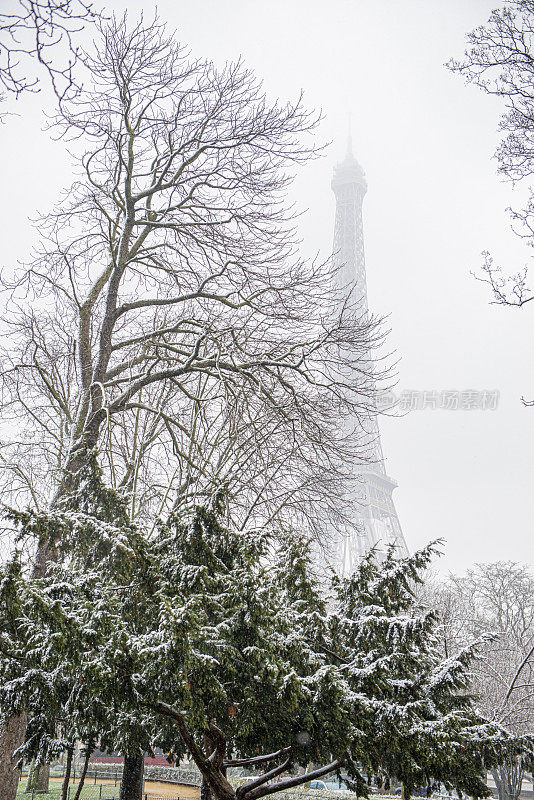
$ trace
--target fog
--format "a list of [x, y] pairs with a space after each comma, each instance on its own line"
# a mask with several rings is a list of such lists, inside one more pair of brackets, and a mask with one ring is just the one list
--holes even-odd
[[[447, 540], [439, 569], [461, 572], [475, 561], [531, 560], [534, 410], [523, 407], [521, 396], [534, 398], [531, 345], [534, 328], [534, 307], [520, 310], [492, 306], [489, 290], [471, 275], [479, 269], [483, 249], [514, 273], [530, 258], [530, 251], [511, 234], [506, 207], [520, 201], [520, 191], [501, 181], [493, 155], [498, 139], [499, 102], [468, 86], [444, 67], [446, 60], [463, 52], [465, 32], [486, 20], [494, 3], [477, 0], [405, 0], [334, 0], [327, 4], [311, 0], [289, 0], [259, 4], [237, 0], [207, 0], [195, 3], [158, 2], [158, 13], [197, 56], [206, 56], [218, 63], [241, 58], [263, 79], [270, 97], [294, 97], [303, 89], [306, 104], [324, 111], [317, 141], [331, 142], [321, 158], [300, 170], [291, 197], [303, 212], [300, 222], [303, 252], [327, 256], [332, 247], [334, 200], [330, 185], [333, 166], [344, 154], [350, 112], [354, 152], [368, 178], [364, 215], [369, 307], [388, 318], [388, 346], [398, 357], [396, 392], [497, 391], [500, 397], [496, 409], [475, 410], [424, 408], [381, 420], [382, 442], [389, 474], [400, 484], [393, 495], [405, 537], [411, 551], [434, 538]], [[51, 141], [44, 128], [43, 97], [28, 97], [10, 105], [20, 115], [9, 117], [2, 127], [2, 191], [3, 264], [7, 267], [27, 256], [34, 234], [27, 218], [48, 209], [71, 180], [70, 162], [63, 143]], [[112, 9], [152, 17], [155, 3], [115, 2]]]

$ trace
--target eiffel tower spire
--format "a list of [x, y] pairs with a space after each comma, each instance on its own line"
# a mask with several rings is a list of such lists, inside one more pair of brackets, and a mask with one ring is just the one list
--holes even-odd
[[[406, 555], [408, 551], [391, 494], [398, 484], [387, 475], [376, 415], [370, 413], [364, 423], [369, 445], [365, 463], [358, 467], [354, 490], [347, 501], [354, 524], [339, 535], [336, 558], [337, 565], [345, 575], [350, 573], [360, 557], [374, 547], [378, 550], [383, 550], [391, 543], [395, 544], [399, 555]], [[336, 281], [341, 288], [353, 287], [359, 300], [362, 313], [367, 314], [368, 305], [363, 228], [363, 202], [367, 189], [367, 183], [363, 169], [353, 155], [350, 127], [345, 159], [335, 167], [331, 186], [336, 198], [336, 208], [334, 232], [334, 254], [336, 269]]]

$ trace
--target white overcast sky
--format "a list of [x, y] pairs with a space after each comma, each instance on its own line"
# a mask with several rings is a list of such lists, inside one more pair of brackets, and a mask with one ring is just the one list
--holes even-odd
[[[399, 355], [398, 390], [500, 390], [500, 402], [497, 411], [424, 410], [381, 422], [383, 446], [390, 475], [400, 483], [394, 494], [402, 528], [411, 551], [435, 537], [447, 539], [440, 570], [461, 572], [476, 561], [512, 560], [533, 562], [534, 409], [523, 408], [520, 396], [534, 397], [533, 363], [534, 306], [519, 311], [490, 305], [487, 289], [469, 274], [480, 266], [480, 251], [487, 249], [514, 272], [531, 256], [510, 232], [506, 208], [520, 198], [496, 174], [495, 151], [500, 102], [481, 93], [444, 69], [443, 62], [463, 51], [465, 32], [485, 21], [496, 1], [472, 0], [276, 0], [258, 3], [251, 0], [159, 0], [159, 15], [196, 54], [220, 63], [240, 57], [263, 79], [271, 97], [292, 98], [303, 88], [307, 105], [323, 109], [325, 119], [318, 136], [333, 143], [321, 160], [303, 168], [294, 189], [295, 200], [306, 211], [301, 224], [305, 251], [327, 255], [332, 246], [334, 200], [330, 187], [332, 167], [344, 153], [348, 115], [351, 111], [355, 154], [365, 170], [369, 186], [364, 211], [369, 303], [374, 312], [390, 315], [390, 346]], [[68, 155], [43, 131], [42, 98], [30, 98], [16, 104], [19, 117], [12, 117], [0, 128], [2, 169], [2, 263], [7, 267], [26, 256], [34, 235], [26, 218], [50, 207], [70, 181]], [[155, 3], [110, 3], [108, 8], [152, 17]]]

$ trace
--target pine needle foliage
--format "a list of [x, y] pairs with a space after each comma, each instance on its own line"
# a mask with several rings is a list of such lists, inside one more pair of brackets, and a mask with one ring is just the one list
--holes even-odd
[[[195, 761], [217, 800], [253, 800], [310, 779], [291, 775], [294, 766], [316, 765], [310, 776], [343, 771], [360, 795], [366, 795], [371, 781], [387, 786], [392, 778], [402, 781], [406, 795], [437, 782], [479, 798], [489, 794], [480, 777], [510, 743], [507, 733], [478, 715], [467, 689], [475, 645], [443, 662], [436, 644], [436, 614], [418, 607], [414, 591], [436, 548], [430, 546], [411, 557], [397, 560], [392, 549], [381, 562], [371, 552], [349, 579], [332, 578], [327, 588], [314, 577], [308, 541], [289, 530], [282, 549], [279, 535], [235, 530], [224, 521], [224, 492], [186, 517], [176, 511], [149, 536], [129, 523], [123, 498], [103, 485], [101, 473], [93, 466], [82, 475], [69, 500], [50, 514], [8, 512], [24, 539], [54, 535], [62, 556], [40, 579], [27, 574], [20, 550], [0, 570], [0, 707], [6, 715], [26, 707], [30, 720], [22, 757], [49, 758], [77, 741], [134, 756], [161, 746], [177, 760], [186, 754]], [[252, 768], [267, 763], [266, 772], [235, 790], [225, 775], [235, 762]], [[283, 773], [290, 775], [275, 783], [271, 780]]]

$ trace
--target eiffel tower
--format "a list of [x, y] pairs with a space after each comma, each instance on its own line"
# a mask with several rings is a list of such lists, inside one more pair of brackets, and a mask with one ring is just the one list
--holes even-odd
[[[395, 544], [397, 555], [406, 556], [408, 552], [393, 500], [392, 493], [397, 484], [386, 472], [376, 415], [369, 414], [365, 425], [369, 445], [365, 463], [358, 467], [354, 488], [347, 499], [353, 522], [335, 536], [333, 559], [336, 567], [342, 574], [350, 574], [360, 558], [374, 547], [380, 556], [390, 544]], [[336, 198], [336, 208], [334, 236], [335, 281], [341, 287], [355, 286], [362, 313], [367, 314], [367, 290], [364, 245], [362, 207], [367, 188], [365, 174], [353, 154], [351, 137], [349, 136], [347, 153], [343, 161], [335, 167], [331, 186]]]

